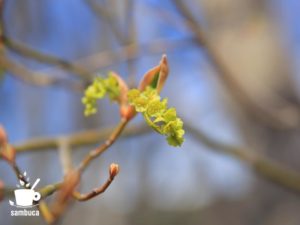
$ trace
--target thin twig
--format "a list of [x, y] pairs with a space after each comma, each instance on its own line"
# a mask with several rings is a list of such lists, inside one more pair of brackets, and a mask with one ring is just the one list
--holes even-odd
[[72, 165], [72, 156], [70, 147], [69, 142], [67, 138], [62, 137], [58, 139], [58, 143], [59, 145], [58, 150], [59, 156], [61, 163], [63, 171], [64, 176], [65, 175], [71, 170], [73, 166]]
[[[149, 43], [136, 43], [123, 46], [113, 51], [111, 50], [103, 51], [99, 53], [74, 61], [73, 64], [83, 67], [88, 68], [90, 72], [95, 72], [106, 67], [111, 66], [115, 64], [123, 62], [127, 62], [128, 60], [132, 60], [139, 59], [139, 57], [152, 54], [159, 54], [176, 50], [177, 49], [190, 47], [194, 39], [188, 37], [183, 39], [158, 39]], [[52, 74], [59, 74], [56, 68], [50, 68], [46, 71]]]
[[186, 24], [195, 35], [198, 44], [203, 48], [212, 64], [213, 64], [214, 68], [224, 83], [228, 88], [234, 98], [249, 112], [258, 119], [259, 119], [269, 126], [273, 128], [282, 129], [289, 129], [294, 127], [294, 124], [289, 123], [279, 114], [270, 110], [269, 110], [255, 102], [234, 78], [233, 74], [224, 62], [215, 49], [213, 45], [209, 39], [206, 35], [201, 26], [186, 5], [186, 2], [179, 0], [174, 0], [175, 5], [179, 12], [185, 19]]
[[27, 187], [28, 182], [21, 171], [19, 167], [16, 163], [15, 161], [14, 163], [10, 163], [10, 165], [12, 168], [18, 180], [22, 180], [27, 188], [30, 188], [30, 185]]
[[114, 18], [111, 11], [111, 8], [101, 6], [93, 0], [85, 0], [85, 1], [87, 4], [98, 17], [99, 15], [99, 17], [107, 22], [115, 37], [117, 38], [118, 42], [126, 44], [128, 41], [127, 37], [125, 36], [114, 20]]
[[287, 168], [271, 160], [259, 155], [256, 153], [247, 149], [226, 144], [213, 139], [200, 130], [185, 122], [185, 129], [203, 144], [210, 148], [209, 149], [218, 151], [222, 153], [230, 155], [244, 162], [252, 168], [255, 173], [263, 178], [289, 190], [300, 194], [300, 173]]
[[[136, 43], [137, 39], [137, 28], [135, 20], [135, 9], [135, 4], [133, 0], [127, 0], [125, 4], [126, 5], [125, 10], [125, 16], [126, 14], [125, 23], [126, 21], [125, 27], [129, 28], [128, 29], [127, 36], [127, 42], [132, 44]], [[128, 60], [127, 65], [128, 63], [128, 83], [129, 87], [134, 87], [137, 85], [136, 82], [136, 68], [134, 60]], [[140, 51], [138, 50], [140, 49], [136, 49], [136, 52]]]
[[67, 87], [73, 90], [80, 91], [84, 90], [84, 85], [80, 82], [73, 81], [68, 79], [64, 79], [56, 77], [51, 77], [46, 74], [41, 73], [37, 73], [29, 70], [29, 69], [18, 63], [6, 57], [2, 51], [0, 54], [0, 67], [6, 71], [7, 71], [13, 74], [17, 78], [31, 85], [40, 86], [62, 86]]
[[[81, 176], [84, 171], [93, 159], [94, 159], [100, 155], [112, 145], [117, 139], [119, 137], [129, 121], [125, 118], [121, 118], [121, 119], [118, 125], [113, 131], [110, 135], [108, 139], [101, 145], [88, 153], [84, 159], [82, 160], [77, 169], [79, 176]], [[114, 164], [112, 164], [109, 171], [110, 175], [108, 180], [106, 181], [104, 185], [98, 188], [97, 188], [86, 194], [82, 194], [77, 191], [73, 190], [73, 197], [80, 201], [84, 201], [92, 198], [104, 192], [109, 186], [118, 172], [118, 166]]]
[[102, 153], [112, 145], [120, 135], [124, 129], [128, 122], [128, 120], [123, 118], [122, 118], [120, 122], [109, 137], [103, 144], [91, 151], [90, 151], [88, 155], [83, 159], [78, 168], [78, 172], [79, 170], [81, 174], [93, 159], [94, 159]]
[[[59, 138], [64, 138], [68, 141], [71, 151], [79, 147], [91, 145], [95, 144], [102, 140], [105, 140], [113, 131], [114, 127], [106, 127], [108, 128], [103, 128], [99, 130], [89, 130], [75, 133], [68, 135], [64, 135], [56, 137], [50, 138], [37, 138], [25, 141], [27, 142], [14, 145], [15, 150], [18, 154], [28, 152], [48, 150], [56, 150], [59, 146]], [[126, 127], [121, 138], [136, 135], [142, 135], [151, 130], [145, 125], [132, 125], [127, 127]]]
[[[31, 189], [31, 185], [30, 184], [21, 171], [19, 167], [16, 162], [15, 157], [15, 152], [14, 148], [9, 149], [14, 152], [9, 153], [14, 155], [10, 157], [8, 157], [4, 154], [5, 155], [1, 154], [3, 159], [7, 161], [12, 168], [18, 180], [23, 181], [23, 186], [29, 189]], [[47, 204], [42, 200], [39, 201], [39, 206], [40, 210], [46, 221], [48, 221], [49, 218], [47, 218], [49, 211]], [[5, 194], [9, 195], [11, 193], [7, 192], [6, 194], [4, 190], [0, 190], [0, 197], [2, 198], [7, 196], [2, 196]], [[3, 183], [1, 182], [0, 182], [1, 184]], [[2, 185], [1, 185], [2, 187], [4, 186]]]
[[[44, 214], [45, 220], [51, 222], [51, 223], [57, 220], [64, 210], [70, 197], [70, 193], [72, 193], [73, 197], [80, 201], [84, 201], [92, 198], [104, 192], [109, 186], [118, 172], [118, 168], [115, 164], [111, 165], [110, 170], [110, 177], [104, 185], [99, 188], [95, 189], [89, 193], [85, 194], [81, 194], [77, 191], [75, 189], [78, 183], [83, 172], [90, 162], [102, 153], [112, 145], [120, 135], [124, 129], [128, 122], [128, 120], [122, 118], [119, 124], [113, 131], [109, 137], [104, 143], [95, 149], [90, 152], [82, 161], [79, 166], [77, 170], [72, 171], [68, 169], [71, 173], [67, 173], [63, 182], [55, 185], [49, 185], [41, 190], [43, 196], [47, 196], [53, 193], [59, 189], [61, 189], [58, 195], [57, 200], [53, 203], [52, 210], [47, 210]], [[62, 145], [61, 140], [63, 140], [63, 144], [64, 146], [67, 142], [69, 147], [68, 139], [64, 138], [65, 139], [60, 138], [59, 144]], [[69, 159], [70, 155], [67, 156]]]
[[6, 23], [5, 25], [3, 10], [4, 12], [5, 4], [5, 0], [1, 1], [0, 12], [0, 34], [1, 44], [2, 44], [11, 50], [19, 54], [29, 58], [34, 59], [40, 62], [56, 65], [65, 70], [67, 70], [77, 75], [83, 80], [90, 80], [91, 77], [87, 70], [84, 69], [75, 65], [74, 65], [66, 60], [62, 59], [42, 53], [31, 48], [25, 45], [15, 41], [7, 36]]
[[[185, 123], [185, 128], [187, 131], [212, 150], [217, 150], [221, 152], [232, 156], [246, 163], [259, 175], [273, 182], [278, 185], [282, 186], [300, 193], [300, 175], [296, 172], [285, 168], [281, 165], [259, 155], [250, 150], [218, 142], [209, 137], [199, 130], [195, 128], [188, 123]], [[100, 140], [104, 139], [112, 132], [112, 128], [107, 128], [107, 129], [96, 131], [95, 130], [78, 133], [68, 136], [70, 144], [73, 148], [97, 143]], [[18, 146], [15, 146], [17, 152], [26, 152], [32, 150], [37, 150], [55, 149], [57, 146], [57, 138], [53, 138], [51, 139], [36, 139]], [[150, 130], [145, 126], [136, 126], [134, 127], [130, 127], [126, 129], [121, 137], [144, 134]]]
[[11, 50], [18, 54], [35, 60], [42, 63], [52, 64], [57, 66], [67, 71], [79, 76], [82, 80], [86, 80], [87, 81], [91, 79], [91, 74], [85, 69], [76, 65], [74, 65], [70, 62], [66, 60], [46, 54], [29, 47], [28, 46], [16, 41], [12, 40], [13, 39], [6, 37], [8, 36], [3, 36], [3, 42], [6, 47]]
[[85, 201], [89, 200], [94, 197], [97, 196], [102, 193], [109, 187], [113, 180], [109, 178], [108, 178], [104, 184], [100, 187], [94, 189], [90, 192], [85, 194], [81, 194], [80, 192], [76, 191], [73, 192], [73, 196], [76, 200], [81, 201]]
[[109, 176], [105, 183], [101, 186], [92, 190], [91, 192], [84, 194], [79, 193], [81, 192], [75, 191], [73, 193], [73, 197], [79, 201], [86, 201], [95, 197], [105, 192], [112, 182], [117, 174], [119, 173], [119, 166], [116, 164], [111, 164], [109, 170]]
[[41, 198], [45, 198], [53, 194], [54, 193], [61, 187], [62, 183], [63, 182], [59, 182], [59, 183], [50, 184], [43, 187], [38, 190], [38, 191], [41, 195]]
[[[113, 13], [112, 9], [114, 9], [113, 1], [106, 2], [106, 7], [101, 6], [93, 0], [86, 0], [86, 2], [95, 13], [102, 19], [107, 22], [113, 33], [117, 39], [120, 45], [124, 45], [133, 44], [136, 42], [136, 28], [134, 18], [134, 2], [131, 0], [124, 1], [126, 13], [125, 14], [127, 18], [125, 20], [126, 23], [125, 26], [127, 29], [127, 33], [123, 32], [120, 26], [118, 26], [117, 21], [115, 21], [116, 16]], [[130, 59], [127, 61], [129, 74], [128, 79], [129, 86], [134, 86], [135, 82], [135, 65], [133, 60]], [[138, 52], [138, 48], [135, 48], [133, 51]], [[132, 54], [129, 51], [128, 54]], [[130, 56], [126, 56], [126, 58], [128, 57]]]

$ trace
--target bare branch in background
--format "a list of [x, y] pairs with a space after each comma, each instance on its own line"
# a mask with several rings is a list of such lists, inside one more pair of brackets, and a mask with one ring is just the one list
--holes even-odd
[[221, 153], [229, 155], [240, 160], [248, 165], [256, 174], [265, 179], [283, 187], [300, 195], [300, 173], [289, 169], [275, 162], [270, 159], [264, 157], [257, 154], [252, 150], [223, 143], [213, 139], [201, 131], [190, 124], [186, 123], [185, 126], [186, 130], [191, 134], [199, 141], [210, 149], [217, 151]]
[[[113, 131], [113, 127], [106, 127], [108, 128], [103, 128], [99, 130], [89, 130], [76, 133], [68, 135], [64, 135], [59, 137], [47, 138], [38, 138], [32, 139], [20, 144], [14, 145], [15, 150], [18, 154], [21, 153], [38, 151], [49, 150], [54, 150], [59, 148], [60, 143], [60, 139], [63, 138], [67, 140], [71, 150], [83, 146], [87, 146], [95, 144], [101, 141], [106, 139]], [[146, 126], [136, 125], [133, 125], [126, 127], [122, 136], [125, 137], [135, 135], [142, 135], [151, 130]]]
[[35, 60], [44, 63], [53, 64], [63, 69], [73, 73], [78, 76], [83, 80], [89, 80], [91, 76], [90, 75], [86, 70], [77, 66], [75, 66], [71, 63], [63, 59], [61, 59], [42, 53], [30, 48], [27, 46], [17, 42], [8, 37], [7, 35], [3, 12], [5, 7], [5, 1], [1, 1], [0, 16], [0, 24], [1, 40], [1, 44], [7, 47], [11, 50], [21, 55]]
[[[149, 43], [136, 43], [123, 46], [115, 50], [102, 51], [102, 52], [74, 61], [73, 64], [78, 66], [87, 68], [92, 73], [104, 68], [110, 66], [123, 62], [127, 62], [129, 60], [135, 60], [143, 56], [147, 55], [152, 55], [156, 54], [161, 55], [162, 53], [175, 51], [184, 48], [192, 47], [191, 43], [195, 40], [193, 38], [175, 39], [174, 40], [170, 39], [162, 38], [164, 39], [158, 39], [153, 41]], [[55, 68], [46, 69], [47, 73], [55, 74], [59, 74], [59, 71]]]
[[[127, 42], [132, 44], [137, 43], [137, 35], [135, 17], [135, 4], [133, 0], [127, 0], [125, 4], [125, 16], [126, 14], [125, 23], [126, 21], [125, 28], [126, 26], [128, 30], [127, 33]], [[128, 81], [129, 87], [133, 87], [136, 86], [136, 68], [135, 63], [133, 60], [129, 60], [128, 63]], [[136, 52], [140, 51], [138, 50], [140, 49], [136, 49]]]
[[62, 86], [72, 90], [81, 91], [84, 89], [84, 85], [80, 82], [76, 81], [73, 81], [69, 79], [64, 79], [52, 76], [47, 75], [49, 74], [38, 73], [31, 71], [26, 67], [18, 63], [13, 61], [8, 58], [2, 53], [1, 55], [0, 53], [0, 67], [6, 71], [10, 72], [13, 75], [17, 78], [31, 85], [40, 86], [44, 87], [47, 86]]
[[297, 124], [290, 123], [289, 120], [287, 120], [285, 115], [282, 115], [274, 111], [269, 110], [265, 107], [256, 103], [240, 85], [234, 78], [229, 68], [224, 64], [222, 59], [217, 53], [213, 45], [205, 33], [201, 26], [188, 8], [185, 2], [180, 0], [174, 0], [175, 5], [181, 15], [184, 17], [186, 24], [195, 35], [198, 44], [203, 48], [212, 64], [214, 68], [220, 76], [220, 78], [224, 83], [228, 89], [231, 93], [233, 98], [235, 98], [245, 110], [249, 112], [254, 116], [269, 126], [278, 129], [289, 129], [294, 128]]
[[[46, 222], [53, 223], [58, 220], [72, 200], [84, 201], [92, 199], [107, 190], [116, 176], [119, 172], [119, 165], [112, 163], [109, 168], [109, 174], [104, 184], [84, 194], [80, 193], [79, 186], [84, 172], [93, 160], [97, 158], [114, 144], [116, 140], [125, 137], [133, 136], [137, 137], [151, 131], [148, 127], [141, 124], [127, 127], [128, 123], [137, 113], [150, 112], [145, 119], [149, 126], [159, 133], [167, 137], [168, 143], [181, 134], [182, 141], [172, 146], [180, 146], [184, 140], [183, 136], [184, 132], [182, 119], [177, 118], [175, 108], [167, 108], [167, 99], [160, 99], [159, 93], [168, 73], [166, 56], [161, 57], [165, 67], [161, 63], [147, 72], [137, 90], [127, 88], [135, 83], [135, 60], [155, 54], [191, 47], [194, 42], [203, 48], [210, 62], [233, 97], [242, 107], [247, 112], [267, 125], [273, 128], [286, 129], [294, 128], [294, 124], [289, 123], [280, 113], [271, 110], [255, 101], [242, 87], [219, 55], [210, 39], [206, 35], [202, 27], [187, 6], [186, 2], [179, 0], [173, 1], [182, 18], [178, 23], [180, 27], [188, 28], [194, 37], [178, 39], [159, 39], [146, 43], [137, 42], [137, 31], [135, 15], [135, 0], [124, 0], [124, 28], [116, 15], [117, 9], [116, 2], [107, 0], [103, 4], [99, 4], [94, 0], [84, 0], [87, 4], [99, 18], [107, 24], [116, 38], [119, 47], [115, 50], [107, 50], [88, 57], [70, 62], [66, 60], [43, 53], [13, 39], [7, 36], [3, 16], [3, 1], [0, 0], [0, 27], [1, 31], [0, 56], [0, 67], [25, 83], [42, 87], [55, 86], [65, 87], [77, 91], [83, 91], [86, 84], [92, 77], [97, 70], [123, 62], [128, 63], [128, 85], [115, 73], [111, 73], [107, 80], [100, 78], [96, 78], [93, 86], [86, 89], [83, 101], [87, 109], [97, 110], [96, 101], [104, 96], [109, 96], [111, 100], [118, 103], [121, 118], [119, 124], [115, 127], [109, 127], [98, 130], [87, 130], [76, 133], [43, 138], [35, 138], [14, 146], [8, 143], [5, 131], [0, 126], [0, 158], [8, 163], [18, 179], [27, 184], [28, 182], [16, 162], [15, 157], [17, 153], [28, 153], [37, 151], [56, 150], [58, 154], [63, 170], [63, 177], [55, 183], [49, 184], [39, 189], [42, 199], [39, 203], [39, 208]], [[202, 131], [189, 122], [185, 122], [184, 127], [187, 133], [210, 150], [225, 154], [237, 159], [244, 163], [258, 176], [300, 196], [300, 173], [290, 169], [248, 148], [227, 144], [213, 138]], [[46, 72], [36, 72], [9, 57], [8, 50], [13, 52], [27, 59], [32, 59], [40, 63], [52, 65]], [[73, 167], [72, 154], [76, 148], [99, 144], [85, 155], [77, 167]], [[0, 201], [13, 193], [12, 188], [8, 187], [0, 180]], [[55, 193], [53, 204], [49, 208], [45, 201], [45, 199]], [[76, 75], [78, 80], [57, 75], [68, 72]], [[164, 11], [159, 11], [158, 14], [172, 22], [172, 15], [164, 15]], [[151, 94], [149, 98], [144, 92], [148, 87]], [[132, 96], [136, 101], [129, 101], [131, 92]], [[152, 102], [152, 109], [147, 103]], [[174, 20], [175, 27], [178, 22]]]
[[[124, 1], [125, 7], [125, 13], [126, 17], [125, 20], [126, 24], [127, 32], [122, 31], [121, 27], [119, 27], [117, 21], [115, 20], [116, 16], [113, 14], [116, 7], [113, 1], [109, 1], [105, 2], [105, 6], [101, 6], [93, 0], [86, 0], [86, 2], [99, 18], [103, 19], [108, 25], [111, 30], [121, 46], [132, 44], [133, 45], [136, 41], [136, 32], [134, 16], [134, 7], [135, 5], [133, 1], [131, 0]], [[135, 86], [135, 71], [134, 60], [128, 59], [127, 61], [129, 73], [128, 78], [130, 86]], [[138, 47], [134, 51], [138, 52]]]
[[67, 174], [73, 167], [72, 162], [72, 153], [70, 147], [69, 142], [67, 138], [62, 137], [58, 139], [59, 146], [58, 149], [59, 156], [63, 171], [63, 174]]
[[[113, 8], [106, 6], [102, 6], [99, 4], [94, 1], [96, 0], [85, 0], [85, 1], [87, 4], [95, 14], [108, 23], [108, 24], [114, 35], [120, 43], [128, 44], [128, 40], [124, 33], [122, 31], [116, 22], [114, 17], [112, 14], [112, 10]], [[105, 4], [111, 4], [110, 0], [109, 2]]]
[[[281, 165], [269, 159], [257, 154], [249, 149], [228, 144], [223, 143], [213, 139], [200, 130], [189, 123], [185, 123], [185, 128], [188, 134], [193, 136], [201, 143], [208, 147], [208, 148], [233, 157], [244, 162], [258, 175], [278, 185], [300, 194], [300, 174]], [[64, 138], [68, 139], [70, 145], [73, 148], [85, 146], [97, 143], [99, 140], [103, 140], [112, 132], [113, 128], [108, 128], [98, 131], [92, 130], [79, 133], [64, 137]], [[17, 152], [37, 151], [41, 150], [54, 149], [58, 147], [58, 140], [62, 137], [55, 137], [51, 139], [46, 139], [42, 138], [33, 140], [23, 144], [15, 146]], [[133, 136], [149, 133], [149, 128], [142, 125], [132, 126], [124, 130], [122, 137]]]
[[11, 39], [6, 36], [3, 36], [3, 42], [6, 47], [16, 53], [25, 57], [30, 58], [42, 63], [52, 64], [61, 68], [76, 75], [83, 80], [89, 81], [91, 77], [91, 74], [85, 69], [81, 67], [74, 65], [70, 62], [66, 60], [42, 53], [31, 48], [25, 45], [15, 41]]

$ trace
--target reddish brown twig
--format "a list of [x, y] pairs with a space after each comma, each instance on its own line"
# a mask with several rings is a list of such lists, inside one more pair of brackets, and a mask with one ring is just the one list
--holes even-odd
[[109, 176], [105, 183], [101, 186], [92, 190], [91, 192], [84, 194], [79, 193], [78, 191], [74, 191], [73, 193], [73, 197], [79, 201], [86, 201], [97, 196], [102, 193], [106, 191], [106, 190], [110, 185], [114, 179], [115, 177], [119, 172], [119, 166], [116, 164], [111, 164], [110, 167], [109, 172]]
[[95, 149], [89, 152], [87, 156], [83, 159], [78, 168], [78, 171], [83, 172], [90, 162], [102, 153], [111, 146], [120, 135], [129, 121], [123, 118], [122, 118], [119, 124], [106, 141], [101, 145]]

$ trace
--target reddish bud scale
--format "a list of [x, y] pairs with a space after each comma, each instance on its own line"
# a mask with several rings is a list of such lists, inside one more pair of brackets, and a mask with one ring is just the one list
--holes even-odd
[[143, 77], [140, 83], [138, 88], [140, 91], [144, 91], [147, 87], [148, 86], [150, 86], [155, 79], [157, 79], [156, 83], [156, 87], [155, 87], [159, 94], [169, 74], [169, 69], [168, 65], [167, 56], [165, 55], [163, 55], [161, 60], [159, 64], [146, 72]]
[[128, 122], [131, 119], [136, 115], [136, 111], [135, 111], [134, 107], [127, 105], [122, 106], [120, 108], [120, 112], [121, 118], [125, 118]]

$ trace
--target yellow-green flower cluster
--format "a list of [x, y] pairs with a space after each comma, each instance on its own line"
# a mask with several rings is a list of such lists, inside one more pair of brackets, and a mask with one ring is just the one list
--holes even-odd
[[120, 93], [119, 87], [117, 79], [114, 76], [110, 75], [106, 78], [98, 77], [96, 77], [91, 85], [89, 85], [85, 91], [84, 97], [82, 98], [82, 102], [85, 106], [84, 116], [88, 116], [94, 114], [97, 112], [97, 100], [105, 97], [106, 93], [108, 95], [111, 100], [113, 100], [117, 99]]
[[184, 140], [183, 135], [184, 137], [183, 122], [181, 119], [177, 117], [175, 108], [167, 108], [167, 99], [161, 99], [156, 90], [149, 87], [143, 92], [141, 92], [137, 89], [133, 89], [128, 92], [128, 100], [131, 105], [134, 106], [137, 112], [141, 112], [149, 126], [150, 126], [156, 131], [161, 134], [166, 136], [166, 139], [170, 145], [175, 146], [181, 146]]

